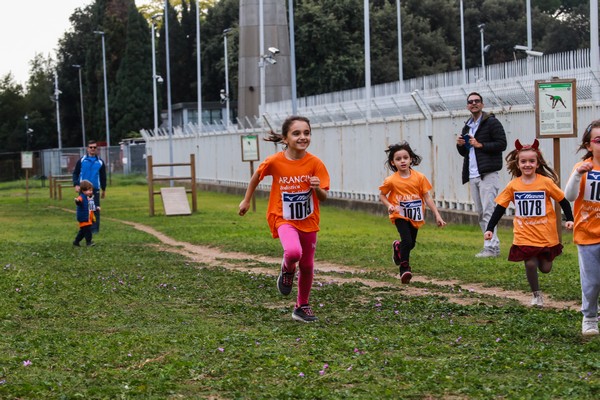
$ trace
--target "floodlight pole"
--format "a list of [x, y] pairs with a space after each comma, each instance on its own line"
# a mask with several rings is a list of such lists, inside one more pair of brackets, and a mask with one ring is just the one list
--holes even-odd
[[111, 176], [110, 149], [110, 139], [109, 116], [108, 101], [107, 78], [106, 62], [105, 39], [105, 33], [102, 31], [94, 31], [94, 33], [101, 36], [103, 63], [104, 92], [105, 118], [106, 133], [107, 143], [107, 152], [106, 156], [107, 160], [109, 181]]
[[86, 138], [85, 127], [84, 110], [83, 99], [82, 78], [81, 65], [76, 64], [71, 66], [78, 69], [79, 86], [80, 98], [81, 121], [82, 130], [82, 134], [83, 148], [87, 147]]
[[197, 70], [197, 121], [199, 130], [202, 131], [202, 94], [201, 71], [201, 51], [200, 28], [200, 0], [197, 0], [197, 4], [196, 17], [197, 21], [196, 28], [196, 36]]

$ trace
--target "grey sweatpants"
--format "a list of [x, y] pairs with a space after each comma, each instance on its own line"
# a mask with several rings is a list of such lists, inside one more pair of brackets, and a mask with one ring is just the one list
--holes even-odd
[[582, 292], [582, 306], [581, 310], [584, 317], [589, 318], [597, 318], [598, 312], [598, 302], [600, 291], [600, 244], [594, 244], [590, 245], [577, 245], [580, 271], [580, 277]]
[[[489, 221], [496, 206], [495, 199], [499, 193], [500, 177], [497, 171], [485, 175], [483, 179], [479, 177], [475, 178], [470, 178], [469, 182], [471, 191], [471, 196], [474, 202], [475, 210], [478, 214], [479, 218], [479, 222], [482, 232], [485, 233]], [[497, 227], [493, 232], [493, 236], [491, 240], [484, 240], [484, 248], [490, 250], [499, 251], [500, 243], [497, 233]]]

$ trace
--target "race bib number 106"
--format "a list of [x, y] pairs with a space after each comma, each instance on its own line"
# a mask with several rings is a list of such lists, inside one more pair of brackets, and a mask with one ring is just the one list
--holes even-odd
[[282, 193], [283, 214], [283, 218], [287, 220], [303, 220], [310, 216], [314, 212], [312, 190], [306, 192], [296, 193]]
[[587, 173], [585, 187], [584, 200], [595, 202], [600, 202], [600, 171], [590, 171]]

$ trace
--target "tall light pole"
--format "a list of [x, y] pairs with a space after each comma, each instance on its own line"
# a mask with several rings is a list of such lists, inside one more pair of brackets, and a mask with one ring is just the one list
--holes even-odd
[[232, 28], [228, 28], [223, 30], [224, 46], [224, 58], [225, 80], [225, 98], [224, 100], [226, 104], [225, 123], [225, 127], [229, 129], [230, 123], [230, 94], [229, 90], [228, 67], [228, 52], [227, 37]]
[[29, 151], [30, 149], [30, 142], [31, 136], [34, 130], [29, 128], [28, 118], [29, 120], [28, 115], [25, 115], [24, 117], [26, 128], [25, 132], [26, 134], [26, 150]]
[[[259, 117], [263, 116], [266, 99], [265, 90], [266, 90], [265, 79], [265, 65], [263, 57], [264, 55], [264, 13], [263, 0], [259, 0], [259, 60], [258, 65], [259, 69], [260, 91]], [[259, 118], [261, 122], [263, 118]]]
[[156, 27], [155, 20], [161, 16], [161, 14], [156, 14], [151, 17], [152, 21], [151, 24], [151, 36], [152, 59], [152, 70], [153, 92], [153, 104], [154, 126], [154, 131], [156, 135], [158, 128], [158, 115], [157, 92], [157, 81], [162, 81], [162, 77], [156, 74], [156, 65], [155, 42], [155, 31]]
[[396, 0], [397, 16], [397, 23], [398, 45], [398, 57], [399, 79], [399, 83], [400, 93], [404, 92], [403, 75], [403, 66], [402, 41], [401, 18], [401, 0]]
[[106, 61], [105, 40], [105, 33], [102, 31], [94, 31], [94, 33], [101, 36], [102, 47], [103, 65], [104, 93], [105, 117], [105, 121], [107, 144], [107, 153], [106, 155], [108, 167], [108, 174], [110, 179], [111, 174], [110, 153], [110, 139], [109, 116], [108, 102], [107, 79]]
[[370, 65], [371, 61], [370, 56], [370, 33], [369, 10], [369, 0], [364, 0], [364, 41], [365, 63], [365, 89], [366, 111], [366, 117], [368, 121], [371, 117], [371, 70]]
[[462, 75], [463, 85], [466, 85], [467, 81], [466, 76], [466, 72], [465, 49], [465, 45], [464, 22], [464, 15], [463, 0], [460, 0], [460, 5], [461, 39], [461, 51], [462, 71]]
[[61, 128], [60, 120], [59, 101], [59, 96], [62, 92], [59, 90], [58, 85], [58, 76], [56, 70], [54, 73], [54, 81], [55, 85], [54, 90], [54, 99], [56, 106], [56, 118], [57, 122], [58, 144], [58, 149], [60, 150], [62, 149]]
[[85, 123], [84, 114], [83, 95], [82, 82], [82, 78], [81, 65], [75, 64], [71, 66], [78, 69], [79, 84], [80, 100], [81, 123], [82, 129], [82, 138], [83, 148], [86, 148], [87, 145], [86, 140]]
[[288, 0], [289, 27], [290, 45], [290, 58], [291, 80], [291, 94], [292, 114], [297, 116], [297, 90], [296, 73], [295, 50], [295, 40], [294, 17], [294, 11], [293, 0]]
[[[598, 17], [598, 0], [590, 0], [590, 62], [591, 68], [593, 73], [596, 74], [599, 68], [599, 45], [598, 24], [599, 26]], [[596, 100], [600, 99], [600, 88], [596, 80], [593, 80], [594, 84], [592, 88], [592, 98]]]
[[481, 58], [482, 72], [482, 76], [483, 80], [486, 80], [485, 59], [485, 53], [486, 49], [484, 41], [484, 35], [485, 23], [482, 23], [477, 26], [478, 27], [480, 31], [481, 43]]
[[[170, 61], [169, 38], [169, 29], [168, 6], [168, 0], [165, 0], [164, 7], [165, 34], [166, 64], [167, 98], [168, 129], [169, 141], [169, 163], [173, 165], [173, 132], [172, 109], [170, 69]], [[173, 177], [173, 166], [170, 166], [170, 176]], [[174, 184], [174, 183], [171, 179], [170, 184], [171, 188]]]
[[201, 52], [200, 29], [200, 0], [197, 0], [197, 4], [196, 17], [197, 21], [196, 28], [196, 42], [197, 64], [197, 110], [198, 118], [197, 116], [198, 126], [201, 131], [202, 129], [202, 104], [201, 65]]

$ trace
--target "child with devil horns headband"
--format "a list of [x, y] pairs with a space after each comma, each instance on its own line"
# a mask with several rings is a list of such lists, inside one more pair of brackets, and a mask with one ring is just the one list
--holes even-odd
[[562, 253], [562, 246], [559, 241], [556, 223], [556, 216], [550, 199], [558, 201], [566, 217], [565, 228], [573, 229], [573, 216], [570, 204], [565, 198], [563, 191], [557, 186], [558, 176], [547, 164], [539, 150], [539, 143], [537, 139], [530, 145], [522, 145], [518, 139], [514, 142], [516, 148], [506, 156], [507, 168], [513, 178], [495, 200], [497, 204], [484, 234], [485, 239], [490, 238], [495, 227], [511, 202], [515, 205], [515, 215], [513, 221], [513, 242], [507, 260], [516, 262], [524, 261], [526, 276], [533, 294], [533, 298], [531, 302], [532, 306], [543, 306], [543, 298], [539, 287], [538, 270], [545, 274], [550, 272], [554, 258]]

